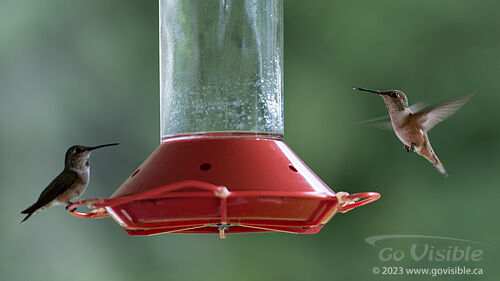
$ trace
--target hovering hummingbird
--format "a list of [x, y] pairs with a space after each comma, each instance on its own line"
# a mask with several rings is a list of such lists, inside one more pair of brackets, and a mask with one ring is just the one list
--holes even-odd
[[408, 105], [408, 101], [406, 96], [402, 91], [394, 90], [383, 91], [360, 88], [353, 89], [368, 92], [380, 95], [384, 101], [390, 116], [367, 121], [367, 122], [376, 123], [381, 127], [392, 128], [397, 136], [404, 145], [404, 147], [408, 152], [412, 151], [417, 153], [425, 158], [435, 166], [439, 172], [445, 176], [448, 175], [443, 165], [432, 148], [427, 133], [440, 122], [453, 114], [460, 108], [473, 96], [469, 95], [450, 100], [439, 105], [422, 109], [420, 104], [416, 104], [410, 107]]
[[65, 165], [64, 169], [43, 191], [35, 203], [20, 213], [28, 215], [20, 222], [22, 223], [35, 213], [39, 211], [47, 208], [53, 205], [64, 205], [68, 211], [75, 211], [67, 208], [72, 204], [71, 200], [78, 198], [85, 190], [89, 182], [90, 172], [89, 158], [92, 150], [108, 146], [118, 145], [118, 143], [112, 143], [93, 147], [89, 147], [78, 145], [70, 147], [65, 154]]

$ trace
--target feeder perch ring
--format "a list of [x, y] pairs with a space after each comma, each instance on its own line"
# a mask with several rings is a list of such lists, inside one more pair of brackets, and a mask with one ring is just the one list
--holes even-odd
[[[297, 233], [316, 233], [337, 211], [343, 213], [376, 200], [381, 196], [377, 193], [371, 192], [349, 194], [345, 192], [340, 192], [333, 196], [322, 194], [306, 194], [299, 192], [269, 191], [239, 191], [231, 192], [225, 187], [199, 181], [189, 180], [168, 185], [148, 191], [127, 196], [112, 198], [82, 200], [72, 204], [68, 209], [73, 209], [85, 205], [96, 208], [87, 213], [73, 212], [67, 213], [80, 218], [97, 218], [112, 217], [123, 225], [126, 230], [134, 235], [149, 235], [158, 232], [165, 232], [165, 224], [141, 226], [135, 225], [133, 221], [124, 222], [124, 218], [117, 217], [116, 210], [126, 210], [127, 204], [140, 204], [154, 200], [188, 198], [217, 198], [219, 202], [217, 208], [219, 212], [218, 218], [213, 218], [210, 223], [202, 221], [190, 224], [189, 219], [182, 224], [178, 222], [170, 232], [195, 232], [214, 227], [222, 239], [226, 238], [226, 234], [230, 229], [231, 224], [240, 233], [243, 226], [246, 232], [250, 229], [257, 231], [275, 231]], [[314, 199], [323, 198], [327, 203], [321, 207], [324, 211], [316, 216], [314, 220], [307, 222], [297, 222], [287, 221], [281, 222], [274, 220], [244, 220], [238, 219], [232, 224], [228, 215], [228, 200], [237, 200], [242, 199], [247, 200], [256, 196], [264, 198], [297, 198], [305, 198]], [[183, 189], [191, 189], [186, 191]]]
[[[346, 213], [351, 210], [358, 207], [368, 204], [379, 199], [381, 194], [374, 192], [369, 192], [350, 194], [346, 192], [336, 192], [336, 195], [339, 201], [339, 212]], [[366, 198], [360, 201], [358, 201], [362, 198]]]

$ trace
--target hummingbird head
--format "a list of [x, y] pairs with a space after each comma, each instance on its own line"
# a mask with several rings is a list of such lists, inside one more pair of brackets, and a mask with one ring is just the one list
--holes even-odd
[[96, 149], [108, 146], [118, 145], [118, 143], [111, 143], [113, 144], [108, 144], [91, 147], [84, 146], [78, 145], [73, 146], [68, 149], [65, 156], [65, 167], [70, 168], [85, 169], [89, 167], [89, 162], [88, 162], [91, 152]]
[[382, 97], [389, 112], [390, 113], [398, 112], [403, 111], [407, 108], [408, 108], [408, 101], [406, 96], [402, 91], [398, 90], [391, 90], [385, 91], [373, 90], [361, 88], [354, 88], [361, 91], [362, 91], [374, 93], [379, 95]]

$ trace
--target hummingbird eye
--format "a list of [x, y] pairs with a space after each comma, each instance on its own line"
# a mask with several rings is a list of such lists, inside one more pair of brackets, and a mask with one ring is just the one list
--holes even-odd
[[77, 147], [75, 150], [76, 153], [81, 153], [83, 150], [81, 148]]
[[392, 93], [391, 97], [395, 98], [399, 97], [399, 94], [397, 93]]

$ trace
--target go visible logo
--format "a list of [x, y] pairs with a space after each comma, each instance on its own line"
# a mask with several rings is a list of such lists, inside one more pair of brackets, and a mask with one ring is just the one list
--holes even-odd
[[[421, 261], [436, 262], [446, 261], [449, 262], [459, 262], [468, 261], [477, 262], [483, 259], [484, 252], [483, 248], [488, 245], [484, 243], [470, 240], [446, 237], [419, 235], [379, 235], [366, 238], [366, 242], [371, 245], [377, 247], [376, 242], [386, 240], [384, 243], [385, 246], [380, 248], [378, 255], [379, 260], [384, 262], [410, 260], [417, 262]], [[395, 238], [399, 240], [404, 239], [413, 241], [404, 246], [400, 246], [402, 241], [394, 242]], [[394, 245], [387, 245], [390, 240]], [[397, 244], [399, 246], [393, 246]]]

